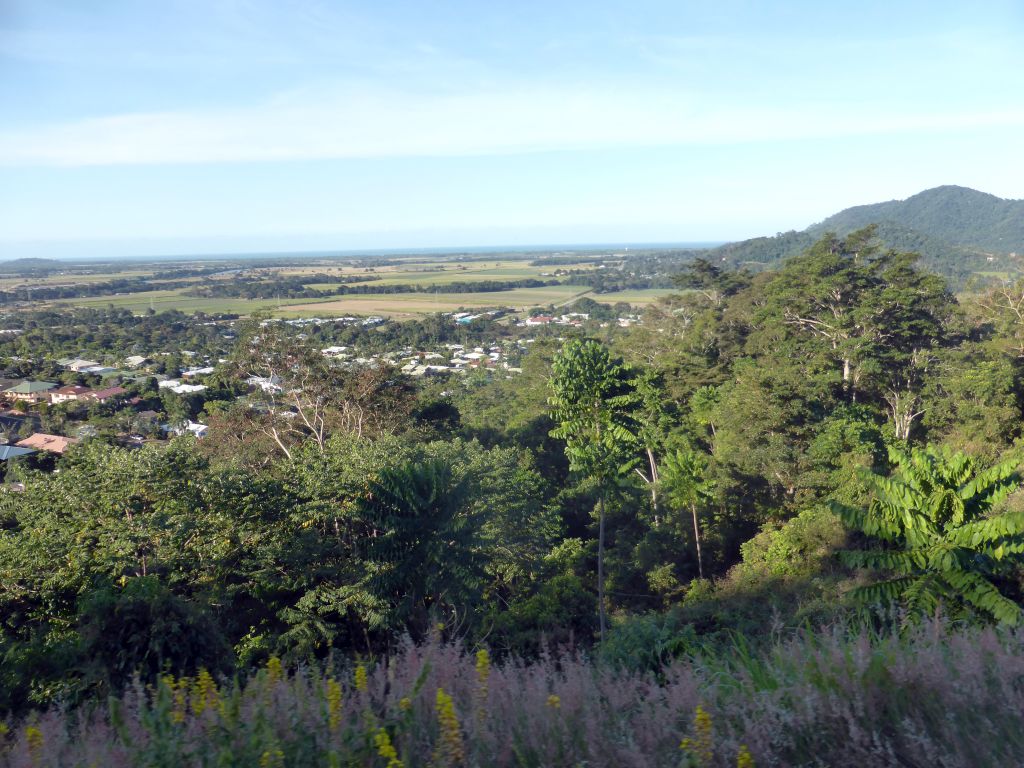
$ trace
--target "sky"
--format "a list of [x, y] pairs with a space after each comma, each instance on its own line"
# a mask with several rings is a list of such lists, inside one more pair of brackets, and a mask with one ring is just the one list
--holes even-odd
[[959, 184], [1009, 198], [1024, 198], [1024, 3], [1014, 0], [843, 3], [722, 0], [564, 0], [391, 0], [384, 2], [297, 0], [0, 0], [0, 256], [98, 257], [190, 253], [581, 243], [714, 242], [800, 229], [850, 205], [902, 198], [940, 184]]

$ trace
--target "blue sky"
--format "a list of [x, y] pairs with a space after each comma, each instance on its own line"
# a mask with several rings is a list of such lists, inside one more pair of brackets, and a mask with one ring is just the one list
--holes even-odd
[[545, 243], [715, 241], [799, 229], [849, 205], [899, 198], [939, 184], [962, 184], [1006, 197], [1024, 198], [1024, 2], [742, 2], [733, 0], [590, 2], [330, 2], [326, 0], [0, 0], [0, 257], [112, 255]]

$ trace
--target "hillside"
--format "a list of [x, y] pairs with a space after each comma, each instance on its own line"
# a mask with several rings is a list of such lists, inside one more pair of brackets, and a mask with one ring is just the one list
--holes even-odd
[[59, 261], [54, 259], [40, 258], [30, 258], [21, 258], [0, 262], [0, 274], [10, 274], [19, 275], [47, 273], [66, 267], [66, 265]]
[[1008, 200], [967, 188], [949, 185], [926, 190], [906, 199], [852, 207], [839, 212], [800, 232], [789, 232], [727, 244], [708, 253], [735, 265], [766, 266], [801, 252], [827, 231], [842, 235], [872, 224], [877, 225], [879, 239], [888, 247], [921, 253], [925, 265], [959, 283], [966, 281], [973, 273], [1009, 271], [1016, 268], [1016, 254], [1024, 253], [1024, 200]]

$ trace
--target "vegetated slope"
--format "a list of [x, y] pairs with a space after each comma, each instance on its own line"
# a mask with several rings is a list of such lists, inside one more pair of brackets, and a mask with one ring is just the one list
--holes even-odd
[[738, 266], [765, 267], [802, 252], [826, 232], [833, 232], [841, 236], [869, 225], [876, 225], [879, 240], [888, 248], [921, 253], [925, 267], [962, 283], [974, 270], [1004, 271], [1012, 267], [1014, 260], [1011, 254], [1024, 254], [1024, 200], [1007, 200], [968, 188], [949, 185], [926, 190], [906, 199], [853, 207], [839, 212], [800, 232], [792, 231], [728, 244], [709, 251], [708, 255]]
[[42, 272], [51, 272], [66, 267], [66, 264], [54, 259], [26, 257], [27, 258], [18, 258], [0, 262], [0, 274], [13, 274], [17, 275], [41, 273]]
[[891, 222], [948, 244], [1000, 254], [1024, 251], [1024, 200], [1007, 200], [968, 188], [956, 186], [942, 186], [924, 191], [902, 201], [893, 201], [850, 208], [828, 218], [807, 230], [814, 233], [829, 231], [846, 232], [874, 223]]

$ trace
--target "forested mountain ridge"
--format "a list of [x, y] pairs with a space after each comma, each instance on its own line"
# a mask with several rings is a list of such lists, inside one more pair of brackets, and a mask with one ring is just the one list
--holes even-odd
[[888, 248], [921, 253], [923, 266], [950, 278], [957, 284], [964, 284], [972, 273], [980, 271], [1013, 271], [1016, 255], [1024, 252], [1024, 200], [1010, 200], [964, 187], [946, 185], [923, 191], [906, 199], [852, 207], [839, 212], [802, 231], [793, 231], [726, 244], [710, 251], [708, 255], [735, 265], [768, 266], [804, 251], [827, 231], [842, 236], [869, 225], [877, 225], [877, 238]]

